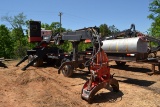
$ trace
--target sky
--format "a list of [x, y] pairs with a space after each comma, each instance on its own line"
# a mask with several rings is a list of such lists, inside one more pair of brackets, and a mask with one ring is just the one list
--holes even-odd
[[[129, 29], [131, 24], [135, 24], [136, 28], [136, 30], [146, 33], [150, 27], [152, 22], [153, 21], [147, 18], [147, 16], [152, 12], [149, 12], [149, 4], [153, 1], [151, 0], [0, 0], [0, 17], [5, 16], [15, 16], [23, 12], [24, 14], [27, 17], [27, 21], [31, 19], [36, 21], [40, 21], [43, 23], [51, 24], [53, 22], [59, 22], [60, 18], [59, 13], [62, 12], [62, 27], [69, 29], [75, 30], [80, 29], [86, 27], [100, 26], [102, 24], [108, 24], [106, 25], [111, 26], [113, 25], [120, 30], [122, 30]], [[0, 24], [4, 24], [8, 27], [11, 27], [9, 23], [2, 20], [0, 20]]]

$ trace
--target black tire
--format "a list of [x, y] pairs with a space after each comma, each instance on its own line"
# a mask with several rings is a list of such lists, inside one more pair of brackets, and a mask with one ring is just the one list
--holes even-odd
[[119, 84], [117, 80], [113, 78], [112, 77], [110, 85], [112, 86], [113, 92], [119, 92]]
[[62, 74], [66, 77], [71, 77], [73, 74], [73, 69], [71, 65], [65, 65], [62, 70]]
[[[43, 59], [40, 59], [40, 58], [35, 62], [33, 64], [34, 67], [38, 67], [43, 65]], [[28, 58], [28, 63], [31, 63], [29, 62], [33, 61], [33, 59], [37, 56], [29, 55]]]
[[[66, 77], [71, 77], [73, 74], [73, 67], [70, 65], [65, 65], [62, 69], [62, 74]], [[61, 62], [62, 65], [63, 63], [64, 62], [69, 62], [71, 60], [64, 58]]]
[[33, 66], [35, 67], [39, 67], [43, 65], [43, 60], [41, 59], [39, 59], [35, 62], [34, 62]]
[[81, 64], [79, 64], [79, 68], [81, 69], [85, 69], [85, 67], [83, 63]]
[[118, 67], [119, 66], [124, 66], [126, 63], [127, 62], [115, 61]]

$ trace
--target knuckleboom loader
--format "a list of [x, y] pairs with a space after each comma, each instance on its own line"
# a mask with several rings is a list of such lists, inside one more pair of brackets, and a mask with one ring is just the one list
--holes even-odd
[[25, 70], [30, 66], [38, 67], [43, 65], [44, 62], [48, 63], [52, 63], [52, 65], [56, 66], [60, 66], [61, 64], [62, 59], [70, 57], [70, 55], [66, 53], [63, 52], [63, 50], [58, 48], [54, 46], [50, 46], [52, 43], [53, 45], [53, 35], [51, 30], [46, 30], [41, 28], [41, 22], [39, 21], [30, 21], [29, 23], [28, 42], [33, 43], [37, 43], [37, 47], [36, 45], [33, 49], [29, 50], [27, 50], [27, 55], [23, 58], [15, 65], [18, 66], [22, 63], [28, 59], [28, 64], [21, 69], [24, 70]]
[[81, 29], [74, 31], [70, 32], [66, 32], [56, 35], [54, 38], [56, 44], [61, 44], [60, 41], [62, 41], [67, 40], [71, 42], [73, 47], [73, 55], [72, 60], [65, 60], [61, 65], [59, 68], [58, 73], [60, 74], [61, 70], [64, 75], [66, 76], [71, 76], [73, 72], [73, 71], [78, 65], [84, 61], [78, 60], [77, 56], [78, 50], [78, 45], [80, 41], [90, 40], [93, 46], [93, 50], [92, 55], [90, 59], [84, 62], [84, 65], [88, 67], [89, 67], [91, 75], [90, 76], [90, 77], [83, 86], [81, 93], [81, 98], [85, 100], [89, 103], [92, 103], [93, 98], [96, 93], [101, 89], [104, 88], [108, 88], [111, 86], [114, 92], [115, 90], [115, 92], [119, 91], [119, 85], [118, 81], [114, 78], [113, 79], [113, 75], [110, 74], [110, 70], [108, 62], [108, 58], [107, 55], [101, 47], [103, 44], [100, 39], [99, 30], [99, 28], [95, 27], [90, 27], [88, 28]]

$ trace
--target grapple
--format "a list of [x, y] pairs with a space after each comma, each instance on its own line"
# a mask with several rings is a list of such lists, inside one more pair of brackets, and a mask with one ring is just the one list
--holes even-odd
[[119, 85], [117, 80], [112, 77], [114, 76], [110, 74], [110, 69], [108, 63], [108, 59], [106, 54], [101, 48], [100, 51], [95, 52], [97, 53], [95, 58], [94, 59], [92, 63], [91, 61], [90, 68], [91, 76], [89, 80], [87, 80], [82, 89], [81, 96], [81, 98], [85, 100], [89, 103], [92, 103], [93, 98], [96, 93], [101, 89], [103, 88], [107, 88], [111, 85], [113, 89], [113, 91], [119, 91]]

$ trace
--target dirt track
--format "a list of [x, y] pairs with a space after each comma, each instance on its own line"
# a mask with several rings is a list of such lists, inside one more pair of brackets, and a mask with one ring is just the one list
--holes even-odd
[[25, 71], [20, 70], [27, 62], [24, 63], [18, 67], [14, 67], [17, 61], [10, 61], [4, 63], [9, 67], [7, 68], [0, 67], [0, 72], [0, 107], [106, 107], [110, 106], [117, 107], [156, 107], [160, 106], [160, 75], [154, 75], [150, 76], [146, 74], [151, 71], [151, 64], [139, 64], [130, 62], [122, 68], [116, 66], [114, 62], [110, 62], [111, 74], [115, 73], [115, 77], [119, 82], [120, 88], [120, 92], [116, 93], [105, 89], [100, 90], [96, 95], [93, 100], [93, 104], [89, 104], [85, 101], [80, 98], [81, 90], [83, 85], [89, 76], [85, 70], [81, 71], [77, 71], [72, 78], [65, 77], [61, 74], [57, 74], [57, 69], [51, 66], [46, 66], [39, 68], [30, 67]]

